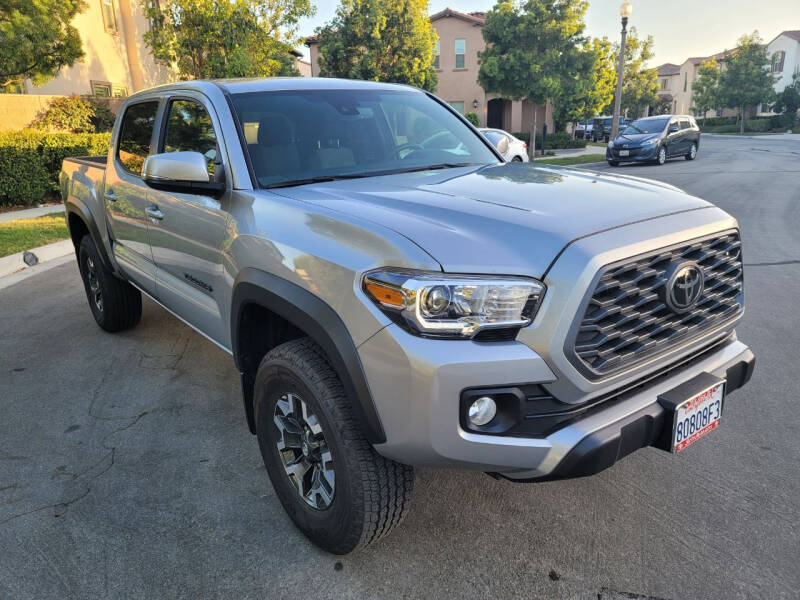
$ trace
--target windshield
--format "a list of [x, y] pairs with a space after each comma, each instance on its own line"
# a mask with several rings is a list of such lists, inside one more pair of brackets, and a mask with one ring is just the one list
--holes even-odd
[[644, 120], [637, 120], [629, 123], [622, 132], [622, 135], [627, 135], [646, 134], [659, 133], [663, 131], [669, 119], [648, 119]]
[[485, 142], [455, 115], [425, 94], [409, 90], [295, 90], [233, 94], [232, 101], [243, 130], [249, 155], [260, 187], [275, 187], [321, 180], [373, 175], [475, 164], [498, 163], [498, 159]]

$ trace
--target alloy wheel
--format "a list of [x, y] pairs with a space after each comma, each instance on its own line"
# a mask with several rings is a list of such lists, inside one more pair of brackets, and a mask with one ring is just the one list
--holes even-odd
[[309, 407], [296, 393], [285, 393], [277, 401], [274, 411], [274, 423], [279, 435], [277, 449], [287, 476], [303, 500], [311, 507], [318, 510], [323, 510], [329, 507], [333, 501], [335, 489], [335, 477], [333, 459], [318, 418]]
[[658, 157], [658, 163], [662, 165], [666, 162], [666, 151], [664, 147], [659, 148]]
[[694, 144], [692, 144], [690, 151], [690, 156], [693, 160], [696, 156], [697, 152], [697, 146]]
[[91, 300], [99, 311], [103, 313], [104, 307], [103, 296], [98, 277], [97, 269], [92, 258], [87, 256], [86, 261], [86, 274], [90, 292]]

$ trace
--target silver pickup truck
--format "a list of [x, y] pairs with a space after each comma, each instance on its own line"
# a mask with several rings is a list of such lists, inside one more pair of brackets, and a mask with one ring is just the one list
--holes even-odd
[[233, 356], [241, 377], [244, 411], [276, 493], [291, 518], [310, 539], [329, 552], [345, 553], [381, 538], [400, 522], [410, 502], [414, 465], [469, 468], [520, 482], [584, 476], [600, 472], [635, 450], [650, 446], [676, 453], [718, 427], [727, 397], [751, 378], [755, 358], [733, 331], [744, 312], [741, 243], [736, 221], [717, 207], [668, 185], [627, 176], [503, 161], [499, 152], [450, 106], [429, 94], [406, 86], [318, 78], [181, 82], [128, 97], [117, 118], [108, 156], [65, 159], [60, 181], [70, 230], [92, 314], [101, 329], [116, 333], [140, 322], [143, 293]]

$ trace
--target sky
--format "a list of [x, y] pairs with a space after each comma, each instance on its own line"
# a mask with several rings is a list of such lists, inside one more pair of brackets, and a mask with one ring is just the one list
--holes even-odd
[[[670, 62], [680, 64], [689, 57], [710, 55], [735, 46], [738, 38], [743, 34], [758, 30], [764, 42], [769, 42], [783, 30], [800, 30], [800, 0], [708, 0], [631, 0], [634, 10], [628, 26], [636, 27], [640, 38], [650, 34], [654, 39], [655, 58], [651, 62], [651, 67]], [[586, 33], [591, 36], [618, 40], [620, 32], [619, 7], [623, 0], [591, 0], [586, 16]], [[495, 0], [430, 0], [431, 15], [447, 7], [463, 12], [489, 10]], [[300, 23], [300, 35], [308, 35], [334, 15], [338, 0], [316, 0], [317, 11], [315, 16]], [[307, 47], [299, 49], [307, 56]]]

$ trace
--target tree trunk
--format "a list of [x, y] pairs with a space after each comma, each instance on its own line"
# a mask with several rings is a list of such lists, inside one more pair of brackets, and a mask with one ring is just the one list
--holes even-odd
[[745, 107], [742, 105], [740, 108], [740, 134], [744, 134], [745, 124], [745, 112], [744, 114]]
[[536, 138], [537, 116], [537, 107], [536, 103], [532, 103], [533, 105], [533, 116], [530, 133], [529, 153], [529, 157], [531, 161], [535, 161], [536, 147]]

